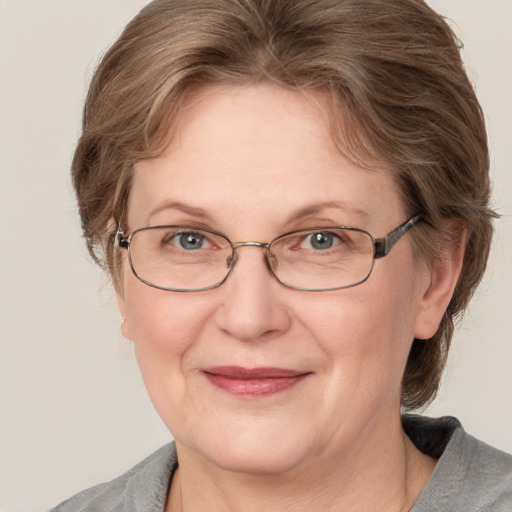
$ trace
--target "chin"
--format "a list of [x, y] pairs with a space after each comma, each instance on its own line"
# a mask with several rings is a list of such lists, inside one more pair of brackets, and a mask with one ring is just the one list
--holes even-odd
[[274, 425], [267, 425], [263, 429], [261, 424], [256, 427], [247, 425], [237, 427], [233, 425], [218, 429], [212, 428], [211, 433], [216, 432], [215, 435], [202, 437], [199, 442], [185, 443], [216, 467], [229, 471], [240, 473], [262, 475], [274, 475], [286, 473], [301, 465], [307, 457], [307, 447], [304, 442], [304, 438], [299, 434], [298, 429], [283, 429]]
[[205, 454], [210, 462], [217, 467], [227, 471], [246, 474], [266, 476], [285, 474], [300, 466], [305, 458], [298, 451], [296, 446], [285, 447], [276, 445], [266, 444], [263, 447], [260, 443], [253, 446], [238, 446], [236, 442], [232, 445], [218, 452]]

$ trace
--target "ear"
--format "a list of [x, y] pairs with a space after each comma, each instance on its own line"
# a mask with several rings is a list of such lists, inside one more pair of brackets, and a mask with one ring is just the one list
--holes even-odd
[[466, 231], [459, 226], [453, 225], [449, 228], [452, 233], [452, 240], [444, 243], [438, 255], [432, 265], [425, 264], [425, 272], [426, 278], [423, 283], [414, 326], [414, 337], [418, 339], [428, 339], [434, 336], [438, 329], [444, 314], [452, 297], [461, 272], [464, 254]]
[[117, 263], [118, 265], [114, 264], [113, 274], [112, 278], [114, 289], [116, 296], [116, 300], [121, 319], [120, 329], [123, 337], [128, 340], [132, 340], [126, 310], [126, 306], [124, 296], [124, 271], [126, 263], [123, 254], [123, 259]]
[[125, 304], [124, 297], [121, 290], [116, 286], [116, 299], [118, 308], [121, 318], [121, 323], [120, 328], [122, 336], [128, 340], [132, 340], [130, 332], [129, 321], [126, 316], [126, 308]]

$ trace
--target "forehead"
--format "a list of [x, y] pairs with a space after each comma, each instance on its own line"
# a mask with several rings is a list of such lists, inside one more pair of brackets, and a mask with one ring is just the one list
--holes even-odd
[[226, 85], [204, 90], [191, 101], [181, 113], [174, 130], [171, 142], [161, 156], [136, 163], [129, 205], [129, 223], [133, 227], [164, 222], [175, 222], [171, 209], [165, 206], [179, 203], [207, 214], [217, 229], [223, 229], [219, 224], [232, 218], [249, 226], [262, 219], [282, 230], [288, 226], [278, 227], [280, 219], [284, 223], [297, 212], [318, 213], [322, 204], [337, 223], [356, 224], [369, 229], [376, 226], [379, 218], [387, 226], [387, 217], [401, 219], [401, 209], [394, 183], [388, 172], [363, 169], [346, 158], [336, 146], [331, 135], [328, 119], [329, 105], [324, 96], [314, 92], [303, 93], [267, 83], [252, 85]]

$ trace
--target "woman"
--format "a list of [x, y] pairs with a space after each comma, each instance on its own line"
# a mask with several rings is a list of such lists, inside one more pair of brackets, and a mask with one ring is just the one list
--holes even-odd
[[434, 420], [400, 414], [427, 404], [436, 394], [457, 315], [463, 312], [484, 271], [492, 233], [486, 136], [480, 107], [464, 71], [453, 34], [443, 20], [420, 0], [272, 0], [154, 0], [135, 18], [104, 57], [92, 81], [84, 113], [83, 131], [72, 166], [85, 237], [92, 255], [110, 272], [116, 289], [124, 336], [132, 341], [149, 395], [175, 440], [118, 479], [75, 496], [54, 510], [252, 511], [256, 510], [509, 511], [512, 504], [512, 458], [473, 439], [453, 417]]

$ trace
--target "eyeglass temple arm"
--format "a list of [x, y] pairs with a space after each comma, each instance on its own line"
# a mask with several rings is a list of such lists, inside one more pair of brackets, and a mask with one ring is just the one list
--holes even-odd
[[115, 235], [115, 237], [114, 241], [115, 247], [118, 247], [124, 249], [128, 249], [130, 242], [129, 237], [126, 237], [121, 229], [121, 227], [119, 227]]
[[410, 229], [417, 223], [422, 219], [421, 215], [417, 215], [406, 221], [389, 233], [383, 238], [376, 239], [374, 247], [375, 247], [374, 258], [381, 258], [387, 255], [402, 236], [404, 236], [407, 232]]

